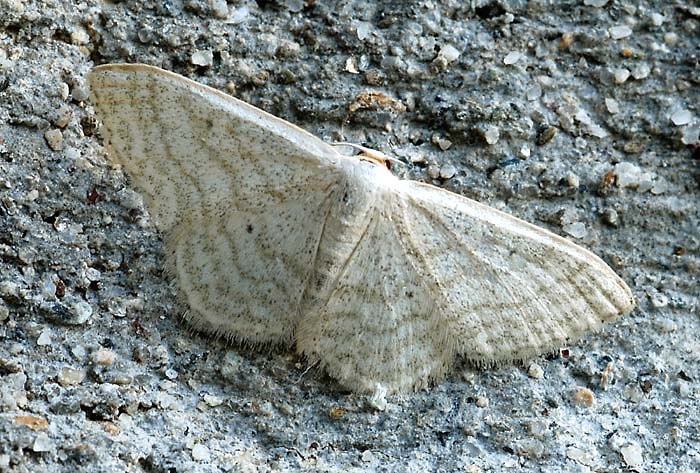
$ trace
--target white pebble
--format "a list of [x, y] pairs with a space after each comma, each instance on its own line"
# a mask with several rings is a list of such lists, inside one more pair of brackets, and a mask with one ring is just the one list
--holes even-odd
[[214, 17], [218, 18], [223, 19], [227, 18], [229, 13], [228, 6], [226, 0], [210, 0], [210, 7]]
[[567, 185], [572, 188], [578, 189], [580, 185], [580, 181], [579, 177], [575, 174], [571, 172], [569, 172], [566, 177]]
[[248, 7], [245, 5], [235, 9], [231, 14], [230, 18], [226, 22], [227, 24], [236, 25], [244, 22], [249, 15], [250, 11]]
[[669, 300], [667, 296], [661, 293], [655, 293], [651, 298], [651, 303], [654, 308], [663, 308], [669, 305]]
[[198, 461], [209, 461], [211, 457], [210, 450], [205, 445], [199, 444], [195, 444], [192, 449], [192, 456], [193, 460]]
[[595, 7], [596, 8], [601, 8], [607, 4], [609, 0], [584, 0], [584, 5], [589, 6]]
[[544, 371], [542, 367], [535, 363], [531, 363], [529, 367], [528, 368], [528, 376], [529, 376], [534, 379], [542, 379], [544, 375]]
[[665, 193], [668, 189], [668, 182], [662, 177], [657, 177], [657, 178], [654, 182], [651, 188], [651, 193], [655, 195], [659, 195]]
[[520, 149], [518, 153], [518, 156], [523, 159], [525, 159], [529, 158], [531, 154], [531, 150], [528, 144], [523, 144]]
[[112, 350], [104, 348], [101, 348], [92, 353], [91, 356], [93, 363], [104, 366], [108, 366], [113, 364], [116, 358], [116, 353]]
[[576, 222], [571, 224], [563, 226], [563, 231], [569, 235], [575, 238], [584, 238], [587, 234], [587, 230], [584, 223], [580, 222]]
[[477, 396], [476, 399], [476, 406], [480, 408], [488, 408], [489, 406], [489, 400], [487, 397], [481, 396]]
[[499, 140], [500, 134], [500, 129], [496, 126], [493, 125], [488, 127], [484, 133], [484, 137], [488, 145], [492, 145], [496, 144]]
[[641, 80], [646, 78], [650, 75], [651, 70], [648, 64], [644, 63], [640, 63], [633, 69], [632, 73], [633, 79]]
[[614, 114], [616, 114], [620, 112], [619, 104], [615, 99], [611, 98], [605, 98], [605, 104], [607, 109], [609, 113]]
[[85, 377], [85, 373], [83, 370], [70, 367], [63, 367], [57, 375], [56, 379], [61, 386], [72, 386], [79, 385], [83, 381]]
[[620, 69], [615, 69], [613, 72], [615, 83], [620, 84], [622, 84], [627, 81], [631, 74], [629, 70], [625, 68], [618, 68]]
[[361, 459], [363, 462], [368, 463], [373, 462], [376, 458], [376, 457], [372, 451], [368, 449], [362, 452]]
[[633, 163], [624, 161], [615, 165], [614, 172], [617, 178], [617, 185], [622, 188], [628, 188], [637, 187], [641, 184], [642, 173], [641, 169]]
[[89, 35], [83, 28], [79, 27], [74, 27], [76, 28], [70, 34], [71, 39], [71, 43], [75, 45], [85, 45], [89, 43], [90, 39]]
[[428, 176], [432, 179], [438, 179], [440, 175], [440, 167], [439, 167], [435, 165], [430, 165], [427, 170], [427, 172]]
[[700, 126], [688, 126], [683, 129], [683, 133], [681, 138], [681, 142], [685, 145], [696, 145], [700, 144]]
[[542, 94], [542, 90], [540, 86], [536, 84], [528, 88], [526, 92], [526, 99], [529, 101], [534, 101], [540, 98]]
[[93, 313], [93, 310], [90, 304], [84, 301], [80, 301], [73, 305], [73, 314], [76, 316], [70, 321], [74, 324], [82, 324], [86, 322], [90, 318]]
[[453, 46], [448, 44], [443, 46], [438, 54], [438, 56], [444, 59], [447, 64], [453, 62], [459, 58], [460, 52]]
[[370, 23], [363, 21], [356, 21], [356, 31], [358, 38], [362, 41], [366, 40], [370, 36], [372, 31], [372, 27]]
[[693, 113], [686, 109], [682, 109], [674, 112], [671, 116], [671, 120], [675, 126], [680, 126], [685, 125], [690, 123], [693, 119]]
[[442, 166], [440, 170], [440, 178], [443, 179], [449, 179], [453, 177], [456, 173], [456, 168], [452, 165], [449, 164]]
[[678, 40], [678, 36], [677, 34], [673, 32], [669, 32], [664, 35], [664, 41], [667, 46], [674, 46], [677, 44]]
[[653, 25], [657, 27], [662, 26], [665, 20], [665, 16], [656, 12], [655, 12], [650, 15], [650, 19], [651, 19]]
[[386, 387], [378, 383], [375, 388], [374, 392], [368, 399], [368, 404], [374, 409], [379, 411], [383, 411], [387, 408], [387, 403], [386, 399], [387, 391]]
[[615, 40], [622, 39], [628, 37], [632, 35], [632, 30], [629, 26], [625, 25], [620, 25], [618, 26], [614, 26], [609, 29], [610, 37]]
[[203, 66], [207, 67], [213, 65], [213, 52], [210, 50], [203, 50], [205, 51], [198, 50], [193, 53], [191, 57], [191, 63], [198, 66]]
[[509, 53], [504, 57], [503, 61], [505, 65], [510, 65], [514, 64], [518, 62], [524, 58], [524, 56], [521, 52], [513, 51]]
[[51, 330], [47, 328], [43, 330], [37, 340], [37, 345], [42, 346], [52, 345], [52, 341], [51, 334], [52, 336]]
[[44, 135], [46, 141], [50, 148], [55, 151], [60, 151], [63, 147], [63, 135], [61, 131], [57, 129], [52, 129], [46, 131]]
[[643, 462], [643, 456], [641, 446], [635, 442], [629, 444], [624, 446], [620, 449], [623, 459], [628, 466], [632, 468], [636, 468], [641, 466]]
[[49, 452], [52, 447], [52, 442], [48, 436], [45, 432], [41, 432], [37, 434], [37, 435], [33, 444], [32, 449], [35, 452]]
[[205, 394], [203, 398], [204, 402], [210, 407], [215, 407], [219, 406], [223, 404], [223, 399], [217, 396], [208, 394]]

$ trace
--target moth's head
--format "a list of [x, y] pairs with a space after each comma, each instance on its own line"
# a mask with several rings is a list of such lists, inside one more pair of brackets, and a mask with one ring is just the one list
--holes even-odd
[[[404, 164], [399, 160], [389, 156], [382, 152], [374, 149], [351, 143], [343, 142], [337, 142], [332, 144], [340, 153], [346, 156], [351, 156], [371, 162], [375, 163], [384, 167], [388, 170], [391, 170], [393, 163]], [[348, 148], [359, 151], [357, 154], [352, 154], [348, 152]]]

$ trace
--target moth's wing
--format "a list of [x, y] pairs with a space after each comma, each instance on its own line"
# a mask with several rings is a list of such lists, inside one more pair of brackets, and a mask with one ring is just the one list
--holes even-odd
[[344, 237], [356, 242], [332, 278], [321, 277], [321, 281], [328, 281], [314, 290], [314, 308], [306, 309], [297, 329], [297, 347], [312, 363], [316, 363], [345, 386], [355, 391], [375, 392], [380, 384], [390, 392], [401, 392], [424, 385], [444, 375], [455, 356], [451, 333], [435, 303], [439, 296], [439, 289], [428, 271], [429, 267], [412, 246], [411, 228], [401, 219], [408, 203], [404, 197], [395, 192], [377, 197], [374, 205], [366, 212], [364, 221], [344, 230]]
[[451, 339], [458, 353], [475, 362], [487, 364], [525, 359], [560, 346], [632, 309], [634, 301], [631, 291], [622, 279], [597, 256], [585, 249], [557, 235], [485, 205], [429, 185], [407, 181], [401, 181], [411, 205], [402, 220], [410, 230], [410, 240], [414, 251], [420, 254], [432, 277], [431, 283], [439, 286], [442, 298], [435, 303], [445, 324], [450, 327]]
[[422, 386], [445, 374], [457, 353], [484, 364], [524, 359], [553, 348], [630, 309], [633, 304], [631, 293], [623, 281], [595, 255], [558, 236], [489, 207], [437, 188], [409, 181], [400, 181], [396, 191], [380, 197], [368, 217], [368, 225], [360, 229], [356, 245], [329, 290], [321, 291], [317, 310], [307, 312], [300, 322], [297, 337], [298, 349], [352, 390], [373, 392], [379, 383], [390, 391], [401, 391]]
[[145, 65], [108, 65], [95, 68], [88, 76], [92, 97], [114, 160], [121, 164], [144, 197], [150, 214], [165, 236], [171, 266], [192, 310], [192, 322], [200, 328], [255, 343], [290, 341], [298, 314], [298, 303], [307, 280], [338, 176], [335, 161], [338, 155], [332, 148], [303, 130], [234, 98], [175, 74]]

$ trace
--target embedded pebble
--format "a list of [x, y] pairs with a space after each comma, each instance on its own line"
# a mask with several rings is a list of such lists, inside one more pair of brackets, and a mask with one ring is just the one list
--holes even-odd
[[630, 77], [631, 73], [628, 69], [624, 68], [618, 68], [613, 71], [613, 73], [614, 79], [616, 84], [622, 84], [626, 82], [629, 77]]
[[536, 143], [541, 146], [547, 143], [553, 139], [557, 132], [556, 128], [552, 126], [548, 126], [540, 132], [537, 138]]
[[440, 178], [443, 179], [449, 179], [453, 177], [456, 173], [456, 169], [453, 165], [449, 164], [440, 167]]
[[612, 26], [609, 30], [610, 35], [613, 40], [617, 40], [622, 39], [628, 37], [632, 35], [632, 30], [629, 26], [625, 25], [621, 25], [617, 26]]
[[575, 174], [571, 172], [569, 172], [566, 177], [566, 181], [568, 186], [575, 189], [578, 189], [580, 185], [580, 181], [579, 177]]
[[178, 375], [178, 372], [175, 370], [171, 368], [167, 369], [166, 369], [165, 373], [164, 373], [166, 377], [172, 380], [173, 380], [177, 379]]
[[487, 144], [492, 145], [496, 144], [499, 140], [500, 134], [500, 129], [496, 126], [492, 125], [488, 126], [484, 132], [484, 138]]
[[224, 401], [223, 399], [217, 396], [208, 394], [205, 394], [203, 397], [204, 402], [210, 407], [216, 407], [222, 405]]
[[640, 80], [644, 79], [648, 77], [651, 71], [649, 65], [645, 63], [637, 64], [632, 71], [632, 77], [635, 79]]
[[387, 399], [386, 401], [387, 389], [382, 385], [378, 383], [373, 393], [368, 399], [368, 404], [374, 409], [380, 411], [384, 411], [387, 406]]
[[226, 0], [210, 0], [210, 7], [214, 17], [221, 19], [227, 18], [229, 14], [228, 6]]
[[57, 112], [56, 119], [55, 117], [54, 123], [57, 127], [61, 128], [65, 128], [69, 123], [72, 117], [72, 111], [71, 107], [67, 105], [63, 105]]
[[375, 455], [372, 451], [368, 449], [369, 450], [364, 450], [361, 455], [361, 460], [366, 463], [368, 463], [372, 462], [376, 460], [376, 456]]
[[35, 438], [32, 448], [33, 451], [38, 453], [51, 451], [53, 444], [48, 435], [44, 432], [39, 432]]
[[669, 303], [669, 299], [668, 298], [665, 294], [659, 293], [655, 293], [651, 298], [651, 303], [653, 307], [658, 309], [667, 307]]
[[615, 99], [609, 98], [605, 98], [605, 104], [607, 109], [609, 113], [614, 114], [616, 114], [620, 112], [619, 104]]
[[588, 466], [592, 466], [596, 459], [596, 452], [592, 451], [588, 451], [574, 446], [571, 446], [566, 449], [566, 456], [570, 459], [578, 462], [584, 465]]
[[614, 169], [614, 173], [617, 178], [617, 183], [618, 187], [625, 188], [631, 188], [640, 186], [642, 175], [642, 170], [636, 165], [630, 162], [623, 161], [615, 165]]
[[665, 16], [659, 13], [655, 12], [654, 12], [650, 14], [650, 18], [652, 22], [653, 25], [657, 27], [662, 26], [665, 20]]
[[83, 102], [89, 99], [89, 89], [85, 83], [77, 83], [73, 88], [71, 92], [73, 100], [77, 102]]
[[47, 130], [44, 134], [45, 139], [50, 148], [55, 151], [59, 151], [63, 149], [63, 136], [62, 132], [58, 129], [50, 129], [52, 130]]
[[543, 438], [546, 434], [549, 429], [549, 424], [546, 420], [542, 419], [532, 419], [528, 424], [528, 429], [531, 435], [538, 438]]
[[677, 44], [678, 40], [678, 35], [674, 32], [669, 32], [664, 34], [664, 41], [667, 46], [674, 46]]
[[432, 138], [432, 142], [438, 146], [442, 151], [446, 151], [447, 150], [452, 146], [452, 142], [449, 140], [439, 135], [434, 135]]
[[504, 57], [503, 61], [505, 65], [511, 65], [516, 63], [520, 61], [525, 57], [522, 53], [515, 51], [513, 51], [509, 53]]
[[480, 408], [488, 408], [489, 406], [489, 400], [487, 397], [483, 396], [477, 396], [476, 399], [476, 406]]
[[641, 447], [637, 442], [633, 442], [620, 448], [620, 452], [624, 460], [628, 467], [635, 468], [640, 467], [643, 463], [643, 452]]
[[453, 46], [449, 44], [443, 46], [439, 52], [437, 56], [443, 58], [446, 64], [450, 64], [459, 58], [460, 54], [459, 50], [458, 50]]
[[112, 350], [104, 348], [101, 348], [92, 353], [91, 358], [93, 363], [104, 366], [108, 366], [113, 364], [116, 358], [116, 353]]
[[700, 145], [700, 126], [688, 126], [683, 129], [681, 140], [684, 145]]
[[85, 323], [93, 314], [93, 310], [90, 304], [84, 301], [79, 301], [72, 306], [72, 312], [74, 316], [68, 322], [68, 323], [77, 325]]
[[586, 407], [591, 407], [595, 406], [596, 402], [595, 396], [593, 392], [589, 389], [584, 387], [579, 387], [574, 388], [572, 399], [575, 404]]
[[544, 376], [544, 371], [542, 367], [535, 363], [531, 363], [528, 368], [528, 376], [529, 376], [534, 379], [542, 379]]
[[193, 460], [198, 461], [209, 461], [211, 457], [209, 448], [202, 444], [197, 444], [192, 447], [192, 456]]
[[601, 8], [605, 6], [608, 2], [610, 0], [584, 0], [584, 5], [589, 6], [591, 6], [597, 8]]
[[83, 370], [70, 367], [63, 367], [57, 375], [56, 379], [61, 386], [72, 386], [80, 384], [84, 380], [85, 376], [85, 372]]
[[227, 351], [224, 356], [221, 363], [219, 370], [221, 374], [224, 378], [235, 378], [240, 368], [241, 361], [241, 357], [237, 352], [233, 351]]
[[664, 193], [668, 190], [668, 182], [662, 177], [657, 177], [657, 178], [654, 182], [650, 190], [652, 194], [656, 195], [660, 195]]
[[638, 403], [644, 399], [644, 393], [637, 383], [631, 383], [624, 387], [623, 396], [630, 402], [634, 403]]
[[518, 155], [521, 159], [525, 159], [529, 158], [531, 154], [531, 150], [529, 146], [527, 144], [523, 144], [520, 149], [518, 153]]
[[237, 25], [242, 23], [248, 18], [250, 14], [250, 8], [246, 5], [244, 5], [234, 9], [231, 14], [226, 23], [232, 25]]
[[192, 54], [191, 58], [191, 62], [193, 65], [207, 67], [211, 66], [213, 63], [213, 52], [210, 50], [197, 50]]
[[576, 222], [569, 224], [562, 227], [563, 231], [569, 235], [575, 238], [584, 238], [587, 234], [587, 230], [585, 224], [581, 222]]
[[428, 176], [432, 179], [437, 179], [440, 177], [440, 173], [441, 169], [439, 166], [435, 165], [429, 165], [427, 171]]
[[675, 126], [679, 126], [686, 125], [690, 123], [693, 119], [693, 113], [686, 109], [682, 109], [674, 112], [671, 116], [671, 120]]
[[614, 209], [608, 208], [603, 211], [603, 221], [607, 224], [613, 227], [619, 225], [619, 219], [618, 212]]
[[42, 346], [47, 346], [52, 344], [52, 337], [51, 339], [52, 334], [51, 330], [47, 328], [43, 330], [37, 340], [37, 345]]
[[1, 301], [0, 302], [0, 322], [3, 322], [9, 318], [9, 310], [5, 304]]

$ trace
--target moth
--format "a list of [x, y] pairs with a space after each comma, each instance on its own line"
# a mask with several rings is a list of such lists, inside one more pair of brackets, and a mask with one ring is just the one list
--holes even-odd
[[401, 392], [419, 388], [444, 377], [458, 356], [484, 366], [527, 359], [565, 344], [634, 308], [633, 295], [623, 280], [595, 254], [553, 233], [485, 205], [434, 186], [395, 177], [375, 154], [348, 155], [297, 127], [233, 97], [173, 73], [143, 64], [98, 66], [88, 75], [92, 102], [101, 121], [110, 159], [122, 166], [144, 198], [148, 212], [163, 235], [168, 267], [190, 309], [186, 317], [199, 330], [256, 346], [282, 345], [294, 348], [349, 389], [360, 392]]

